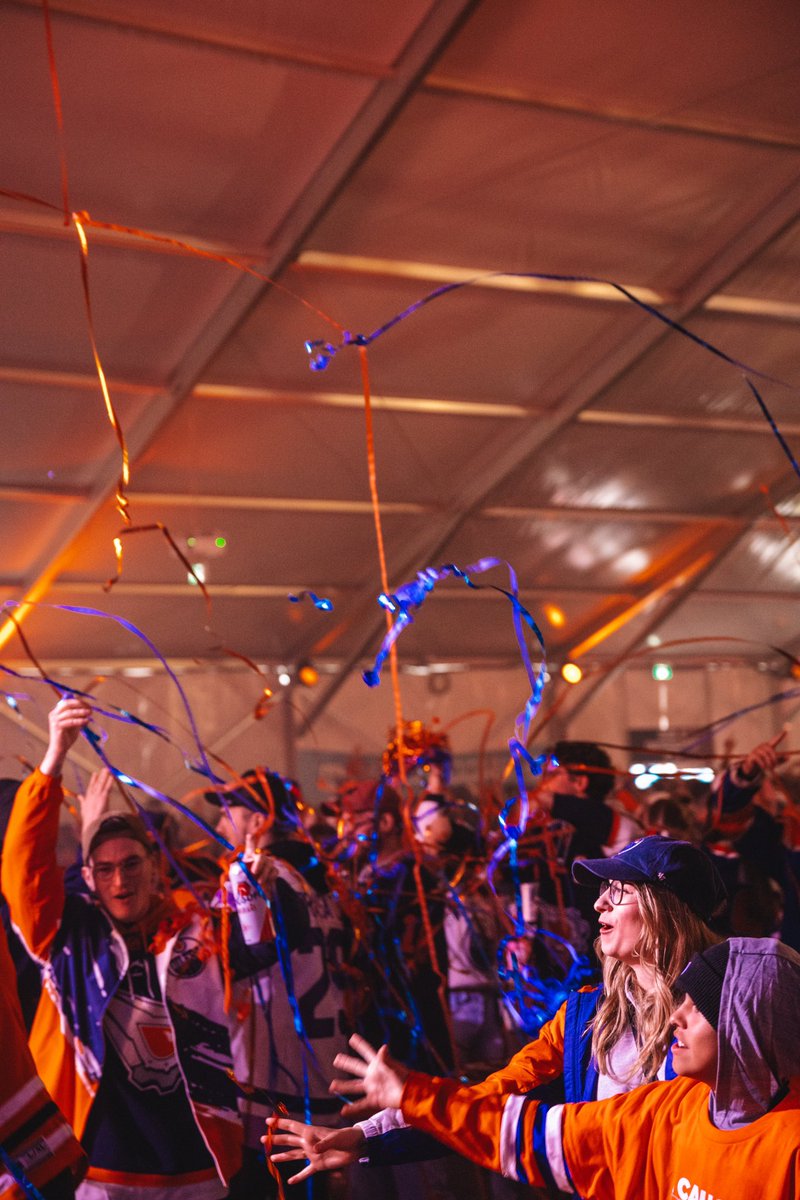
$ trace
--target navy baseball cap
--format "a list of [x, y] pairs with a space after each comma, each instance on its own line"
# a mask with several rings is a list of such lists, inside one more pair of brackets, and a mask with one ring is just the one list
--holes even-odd
[[670, 890], [701, 918], [706, 921], [719, 909], [727, 897], [725, 886], [709, 855], [689, 842], [666, 838], [656, 834], [637, 839], [613, 856], [596, 859], [576, 860], [572, 867], [573, 878], [579, 885], [588, 886], [596, 885], [599, 880], [618, 880], [622, 882], [645, 883]]

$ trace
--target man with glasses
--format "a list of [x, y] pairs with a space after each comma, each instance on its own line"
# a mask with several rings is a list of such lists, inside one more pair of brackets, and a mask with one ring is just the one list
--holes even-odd
[[[84, 879], [92, 894], [66, 894], [55, 854], [62, 797], [60, 777], [68, 751], [93, 715], [81, 699], [66, 697], [50, 712], [50, 740], [40, 767], [20, 785], [9, 824], [2, 867], [2, 888], [26, 947], [43, 969], [45, 988], [31, 1034], [31, 1051], [48, 1091], [70, 1121], [89, 1158], [89, 1172], [77, 1193], [79, 1200], [183, 1200], [221, 1200], [241, 1159], [241, 1131], [231, 1049], [231, 1018], [225, 1002], [226, 982], [216, 924], [196, 906], [180, 909], [164, 882], [158, 850], [138, 816], [127, 812], [108, 812], [89, 824], [83, 837]], [[238, 950], [231, 921], [232, 935], [227, 942], [228, 981], [237, 977]]]
[[84, 856], [83, 878], [90, 891], [113, 921], [128, 926], [142, 920], [150, 909], [153, 897], [161, 893], [157, 847], [148, 835], [141, 820], [129, 813], [115, 812], [99, 818], [90, 826], [83, 838]]

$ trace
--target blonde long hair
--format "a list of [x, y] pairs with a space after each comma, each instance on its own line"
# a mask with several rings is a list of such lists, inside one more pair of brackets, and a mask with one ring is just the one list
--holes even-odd
[[644, 883], [629, 884], [635, 889], [643, 928], [636, 950], [642, 964], [651, 968], [654, 976], [652, 985], [646, 990], [640, 986], [632, 966], [602, 954], [599, 938], [594, 946], [602, 965], [604, 988], [604, 995], [592, 1024], [592, 1052], [602, 1074], [611, 1075], [610, 1060], [612, 1050], [628, 1031], [634, 1032], [638, 1054], [628, 1079], [640, 1073], [648, 1080], [654, 1079], [666, 1055], [670, 1038], [670, 1016], [675, 1006], [671, 989], [673, 983], [693, 954], [721, 940], [690, 908], [671, 891]]

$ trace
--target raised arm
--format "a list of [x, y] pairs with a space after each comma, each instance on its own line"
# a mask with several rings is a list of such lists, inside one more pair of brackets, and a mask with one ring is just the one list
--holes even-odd
[[[479, 1096], [469, 1087], [455, 1081], [412, 1072], [390, 1057], [386, 1045], [375, 1051], [364, 1039], [355, 1034], [349, 1042], [356, 1055], [337, 1055], [334, 1066], [356, 1077], [350, 1080], [336, 1079], [331, 1085], [339, 1094], [363, 1094], [374, 1106], [399, 1107], [409, 1124], [433, 1136], [450, 1148], [484, 1166], [502, 1173], [505, 1164], [502, 1143], [505, 1110], [515, 1114], [528, 1109], [531, 1118], [540, 1107], [546, 1111], [546, 1107], [524, 1096], [497, 1093]], [[542, 1178], [531, 1161], [524, 1181], [541, 1185]]]
[[63, 875], [57, 865], [56, 858], [60, 806], [63, 798], [60, 776], [68, 751], [91, 718], [91, 709], [81, 700], [66, 697], [58, 703], [49, 715], [50, 738], [40, 767], [24, 780], [17, 791], [6, 835], [2, 860], [2, 891], [8, 901], [13, 922], [33, 957], [40, 959], [44, 957], [57, 931], [64, 905]]

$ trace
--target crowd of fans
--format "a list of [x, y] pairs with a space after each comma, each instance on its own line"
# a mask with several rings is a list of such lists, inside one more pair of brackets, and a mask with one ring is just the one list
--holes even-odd
[[[678, 1073], [711, 1089], [711, 1127], [725, 1131], [781, 1110], [766, 1139], [794, 1137], [794, 1168], [781, 1161], [782, 1184], [758, 1194], [798, 1197], [797, 1053], [800, 975], [800, 784], [784, 770], [778, 737], [730, 763], [706, 789], [674, 779], [645, 794], [630, 790], [602, 746], [560, 741], [527, 799], [531, 814], [521, 836], [512, 838], [521, 800], [474, 798], [449, 785], [450, 760], [441, 748], [377, 779], [348, 779], [319, 809], [306, 804], [294, 782], [260, 766], [204, 794], [218, 812], [213, 836], [182, 845], [168, 813], [137, 808], [105, 769], [92, 776], [80, 801], [80, 854], [65, 871], [57, 860], [63, 763], [93, 714], [85, 701], [67, 696], [50, 713], [50, 739], [42, 763], [25, 781], [4, 781], [0, 1017], [12, 1064], [0, 1078], [0, 1197], [96, 1200], [253, 1200], [280, 1195], [289, 1176], [322, 1197], [511, 1197], [542, 1187], [592, 1196], [628, 1196], [619, 1181], [635, 1168], [609, 1135], [605, 1109], [641, 1125], [640, 1166], [666, 1121], [696, 1117], [696, 1091], [665, 1083]], [[726, 1000], [731, 966], [759, 981], [778, 978], [783, 1025], [761, 1041], [768, 1074], [741, 1086], [758, 1100], [742, 1116], [739, 1093], [721, 1092], [709, 1066], [695, 1063], [696, 1012], [713, 1032], [714, 1054], [745, 1053], [738, 1025], [761, 1021]], [[684, 1167], [662, 1194], [688, 1200], [732, 1195], [725, 1172], [709, 1187]], [[596, 1117], [572, 1116], [572, 1102], [599, 1101]], [[357, 1080], [333, 1080], [336, 1058]], [[670, 1042], [688, 1021], [689, 1041]], [[640, 1107], [624, 1107], [635, 1089]]]

